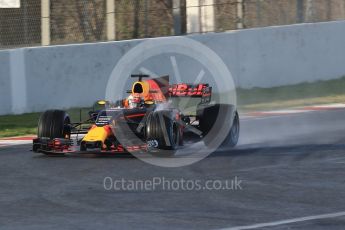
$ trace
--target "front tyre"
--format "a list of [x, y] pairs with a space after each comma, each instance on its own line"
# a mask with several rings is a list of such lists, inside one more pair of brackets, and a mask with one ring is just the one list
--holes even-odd
[[164, 155], [173, 155], [177, 149], [179, 145], [180, 141], [180, 133], [181, 135], [179, 124], [175, 121], [174, 117], [174, 111], [156, 111], [149, 114], [147, 121], [146, 130], [146, 138], [149, 143], [153, 143], [151, 147], [155, 148], [159, 150], [166, 150], [164, 151], [159, 151], [159, 154]]
[[69, 139], [71, 131], [70, 124], [70, 119], [68, 115], [65, 111], [59, 110], [49, 110], [41, 114], [38, 124], [38, 138], [48, 138], [52, 139], [57, 138], [65, 138]]

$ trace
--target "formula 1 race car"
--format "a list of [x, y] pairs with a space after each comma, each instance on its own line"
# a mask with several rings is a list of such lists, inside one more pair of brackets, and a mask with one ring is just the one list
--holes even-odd
[[[235, 105], [211, 103], [212, 89], [208, 84], [198, 84], [194, 85], [182, 83], [169, 85], [169, 76], [150, 79], [148, 75], [131, 75], [139, 79], [132, 84], [132, 89], [128, 91], [129, 95], [126, 99], [119, 100], [114, 103], [104, 100], [98, 101], [98, 105], [102, 105], [103, 109], [90, 111], [86, 121], [73, 123], [67, 113], [61, 110], [49, 110], [41, 114], [38, 124], [38, 131], [37, 138], [33, 140], [33, 151], [51, 155], [59, 155], [69, 153], [93, 153], [110, 154], [140, 151], [158, 153], [162, 150], [169, 150], [172, 154], [183, 145], [185, 140], [191, 136], [197, 141], [203, 140], [206, 146], [211, 144], [215, 138], [220, 139], [210, 132], [216, 133], [219, 127], [229, 126], [227, 134], [223, 137], [222, 144], [233, 148], [237, 143], [239, 138], [239, 118]], [[194, 113], [186, 114], [175, 105], [172, 99], [183, 99], [181, 98], [198, 99], [198, 102], [194, 104], [195, 109]]]

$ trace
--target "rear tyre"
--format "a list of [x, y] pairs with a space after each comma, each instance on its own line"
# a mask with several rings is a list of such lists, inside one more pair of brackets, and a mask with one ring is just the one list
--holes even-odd
[[48, 110], [41, 115], [38, 124], [38, 137], [41, 138], [48, 138], [52, 139], [57, 138], [65, 138], [69, 139], [71, 134], [70, 119], [68, 115], [65, 111], [59, 110]]
[[240, 128], [239, 117], [238, 113], [236, 110], [235, 115], [233, 121], [232, 126], [229, 132], [229, 133], [223, 142], [221, 146], [224, 147], [234, 148], [237, 144], [239, 139]]
[[[206, 146], [213, 147], [217, 147], [224, 146], [233, 147], [237, 144], [239, 136], [239, 118], [235, 106], [226, 104], [216, 104], [212, 105], [200, 105], [197, 110], [197, 117], [199, 121], [199, 127], [202, 132], [204, 142]], [[225, 139], [217, 146], [212, 146], [212, 143], [216, 142], [220, 138]], [[226, 131], [224, 127], [228, 130], [225, 134], [220, 135], [218, 131], [222, 130]]]
[[180, 142], [180, 128], [178, 124], [174, 119], [174, 111], [156, 111], [149, 114], [147, 121], [146, 132], [146, 140], [151, 143], [156, 143], [156, 146], [151, 146], [159, 150], [167, 150], [165, 151], [158, 151], [157, 155], [164, 156], [170, 156], [174, 154], [178, 147]]

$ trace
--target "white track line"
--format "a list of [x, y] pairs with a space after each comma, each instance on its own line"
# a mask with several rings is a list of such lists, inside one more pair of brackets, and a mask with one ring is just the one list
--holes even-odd
[[18, 145], [28, 144], [32, 143], [32, 140], [0, 140], [0, 146]]
[[297, 218], [283, 220], [272, 222], [262, 223], [244, 226], [239, 226], [235, 227], [225, 228], [222, 230], [239, 230], [256, 229], [260, 228], [277, 226], [282, 225], [290, 224], [307, 221], [324, 219], [340, 217], [345, 216], [345, 211], [343, 212], [332, 213], [319, 215], [309, 216]]
[[305, 107], [309, 108], [323, 108], [338, 109], [345, 108], [345, 104], [343, 103], [336, 103], [334, 104], [318, 105], [308, 106]]
[[295, 115], [305, 113], [320, 112], [329, 111], [333, 111], [336, 109], [345, 109], [345, 104], [330, 104], [328, 105], [319, 105], [300, 108], [294, 109], [279, 110], [267, 111], [256, 111], [240, 114], [241, 118], [246, 120], [274, 118], [283, 117], [287, 115]]

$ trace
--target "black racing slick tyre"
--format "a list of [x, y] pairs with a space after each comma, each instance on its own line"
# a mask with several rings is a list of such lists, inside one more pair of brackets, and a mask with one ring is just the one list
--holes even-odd
[[70, 119], [68, 115], [65, 111], [59, 110], [48, 110], [41, 114], [38, 124], [38, 138], [48, 138], [52, 139], [57, 138], [69, 138], [70, 136], [71, 131], [70, 124]]
[[153, 143], [152, 147], [163, 150], [169, 150], [168, 153], [174, 154], [174, 151], [178, 148], [180, 141], [180, 131], [178, 123], [174, 119], [174, 113], [171, 111], [156, 111], [149, 114], [148, 116], [146, 128], [146, 138], [149, 143]]
[[[202, 131], [203, 140], [206, 146], [215, 147], [214, 143], [218, 143], [218, 147], [222, 146], [233, 147], [237, 144], [239, 136], [239, 118], [235, 106], [226, 104], [216, 104], [212, 105], [202, 105], [198, 106], [197, 111], [197, 117], [199, 121], [199, 126], [201, 133]], [[224, 140], [220, 143], [217, 141], [222, 139]], [[225, 132], [219, 133], [220, 130], [224, 130]]]
[[222, 144], [221, 145], [222, 147], [226, 147], [233, 148], [237, 145], [239, 138], [240, 129], [239, 116], [237, 111], [236, 110], [235, 114], [231, 128], [228, 135], [227, 136], [224, 140]]

